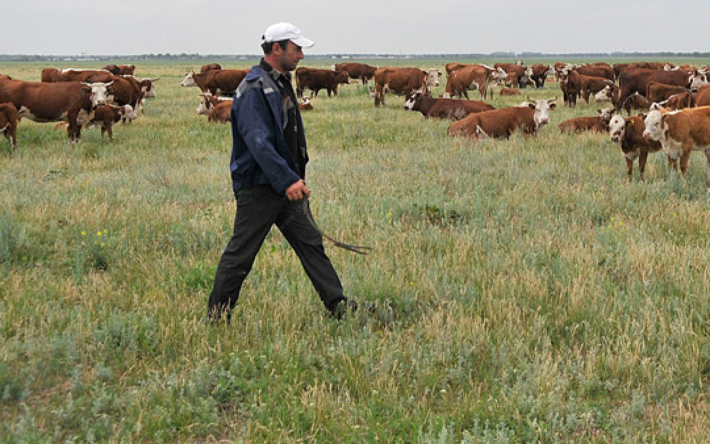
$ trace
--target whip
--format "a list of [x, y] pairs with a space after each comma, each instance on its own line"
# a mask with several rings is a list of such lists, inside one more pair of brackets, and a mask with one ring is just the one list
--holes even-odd
[[310, 223], [323, 237], [331, 242], [336, 246], [342, 248], [346, 250], [365, 255], [369, 253], [374, 248], [367, 246], [361, 246], [349, 244], [339, 241], [329, 236], [320, 229], [317, 225], [310, 210], [308, 202], [308, 198], [304, 196], [302, 200], [302, 210], [305, 215]]

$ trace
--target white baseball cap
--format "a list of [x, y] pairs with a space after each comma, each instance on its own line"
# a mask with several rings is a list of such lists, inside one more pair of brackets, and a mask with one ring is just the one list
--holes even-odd
[[263, 34], [261, 43], [271, 43], [286, 40], [290, 40], [295, 44], [303, 48], [311, 48], [315, 43], [303, 36], [301, 30], [297, 27], [290, 23], [284, 22], [280, 22], [275, 24], [270, 25]]

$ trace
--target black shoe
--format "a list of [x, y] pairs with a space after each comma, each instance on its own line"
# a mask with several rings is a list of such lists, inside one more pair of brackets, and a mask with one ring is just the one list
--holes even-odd
[[337, 303], [335, 307], [331, 311], [331, 316], [338, 320], [341, 320], [348, 316], [348, 313], [353, 313], [358, 310], [358, 303], [351, 299], [344, 298]]

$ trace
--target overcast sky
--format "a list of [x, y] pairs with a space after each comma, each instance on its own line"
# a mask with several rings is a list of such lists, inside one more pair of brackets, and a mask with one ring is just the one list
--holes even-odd
[[303, 0], [299, 1], [185, 0], [1, 0], [0, 54], [73, 55], [77, 54], [124, 55], [169, 53], [230, 54], [260, 54], [259, 40], [267, 26], [277, 21], [289, 21], [302, 29], [305, 36], [317, 43], [305, 54], [416, 54], [516, 52], [570, 53], [625, 52], [710, 52], [710, 0], [585, 0], [491, 0], [487, 1], [455, 0]]

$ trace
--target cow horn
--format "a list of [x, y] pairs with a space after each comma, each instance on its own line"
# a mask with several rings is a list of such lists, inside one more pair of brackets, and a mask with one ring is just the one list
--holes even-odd
[[530, 102], [536, 102], [530, 98], [528, 93], [526, 96], [527, 101]]
[[156, 78], [150, 78], [151, 83], [152, 82], [156, 82], [160, 80], [160, 77]]

